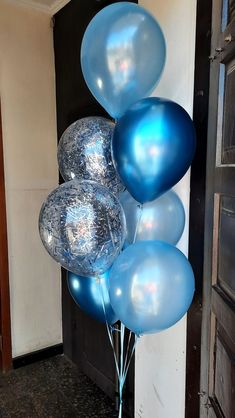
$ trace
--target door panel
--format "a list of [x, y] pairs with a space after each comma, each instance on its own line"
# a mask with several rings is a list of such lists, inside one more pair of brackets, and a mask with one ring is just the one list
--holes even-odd
[[235, 95], [235, 59], [232, 59], [225, 67], [225, 96], [224, 103], [223, 126], [222, 148], [221, 163], [224, 164], [235, 164], [235, 108], [233, 104]]
[[199, 410], [200, 374], [200, 364], [201, 360], [200, 356], [201, 336], [202, 308], [203, 257], [204, 245], [204, 226], [205, 204], [205, 188], [206, 166], [208, 113], [209, 77], [210, 63], [207, 57], [210, 55], [211, 33], [211, 20], [212, 0], [197, 0], [197, 7], [196, 46], [195, 65], [194, 104], [193, 119], [196, 131], [197, 139], [197, 144], [195, 156], [192, 164], [191, 171], [190, 207], [189, 230], [189, 259], [194, 271], [196, 284], [194, 299], [187, 316], [187, 346], [186, 369], [186, 401], [185, 416], [188, 418], [199, 418]]
[[235, 20], [235, 0], [229, 0], [229, 13], [228, 22], [232, 21], [230, 20]]
[[234, 297], [235, 295], [235, 259], [234, 255], [235, 241], [235, 197], [225, 196], [225, 195], [221, 197], [220, 208], [220, 221], [218, 243], [218, 280], [219, 284], [231, 297], [235, 301]]
[[[77, 119], [88, 116], [104, 116], [109, 117], [103, 108], [98, 104], [86, 85], [81, 71], [80, 60], [80, 48], [83, 35], [88, 24], [94, 15], [105, 6], [115, 2], [110, 0], [72, 0], [54, 16], [54, 37], [56, 84], [57, 116], [57, 122], [58, 140], [67, 127]], [[111, 397], [115, 398], [117, 387], [117, 382], [113, 354], [107, 333], [106, 326], [97, 322], [80, 310], [71, 297], [68, 290], [66, 280], [66, 273], [63, 269], [62, 276], [62, 312], [63, 334], [64, 353], [103, 390]], [[133, 416], [134, 402], [134, 364], [133, 362], [127, 381], [126, 401], [125, 405], [129, 412], [130, 416]]]
[[[215, 359], [216, 357], [215, 370], [215, 396], [221, 408], [223, 414], [227, 417], [232, 417], [234, 409], [235, 404], [234, 389], [233, 389], [235, 374], [235, 368], [231, 356], [232, 353], [230, 351], [226, 346], [223, 340], [220, 339], [220, 335], [218, 334], [215, 342], [216, 348]], [[224, 376], [228, 376], [225, 380]]]
[[223, 0], [213, 0], [211, 68], [209, 114], [207, 171], [205, 240], [204, 279], [203, 328], [202, 334], [201, 405], [201, 416], [231, 418], [235, 417], [235, 277], [235, 259], [234, 255], [235, 237], [235, 109], [234, 105], [235, 85], [235, 14], [234, 1]]

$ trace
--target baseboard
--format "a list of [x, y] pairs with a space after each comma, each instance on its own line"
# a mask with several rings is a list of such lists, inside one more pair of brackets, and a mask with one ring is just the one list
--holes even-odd
[[43, 360], [54, 356], [63, 354], [63, 344], [58, 344], [53, 346], [33, 352], [17, 357], [16, 356], [13, 360], [13, 368], [15, 369]]

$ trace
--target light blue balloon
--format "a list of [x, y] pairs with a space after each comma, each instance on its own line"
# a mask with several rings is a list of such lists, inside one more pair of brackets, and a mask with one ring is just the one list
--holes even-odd
[[127, 190], [119, 194], [119, 199], [124, 211], [126, 219], [127, 234], [124, 246], [126, 247], [134, 242], [148, 240], [159, 240], [174, 245], [178, 242], [183, 232], [185, 224], [185, 213], [183, 205], [177, 194], [172, 190], [167, 192], [157, 199], [142, 206], [133, 198]]
[[154, 89], [161, 76], [165, 62], [166, 49], [164, 37], [161, 28], [152, 15], [138, 5], [128, 2], [119, 2], [108, 6], [103, 9], [92, 19], [87, 28], [84, 35], [81, 48], [81, 61], [82, 71], [87, 85], [96, 99], [107, 111], [111, 115], [115, 118], [120, 117], [133, 103], [142, 98], [149, 95]]
[[108, 288], [110, 270], [109, 270], [98, 277], [85, 277], [76, 275], [68, 271], [68, 277], [67, 282], [70, 293], [74, 300], [77, 305], [89, 315], [98, 321], [103, 323], [107, 323], [111, 325], [115, 323], [118, 319], [115, 314], [111, 306], [109, 297]]
[[196, 143], [195, 131], [191, 118], [181, 106], [169, 100], [153, 97], [141, 100], [132, 106], [118, 121], [115, 128], [112, 143], [112, 152], [115, 165], [122, 181], [132, 196], [139, 202], [143, 203], [154, 200], [171, 188], [181, 179], [188, 169], [192, 161], [194, 155]]
[[192, 301], [194, 293], [194, 275], [190, 264], [187, 259], [180, 250], [169, 244], [159, 241], [142, 241], [134, 244], [125, 249], [116, 260], [112, 267], [110, 275], [110, 286], [109, 291], [111, 304], [115, 313], [127, 328], [139, 335], [144, 334], [159, 332], [170, 327], [180, 320], [187, 311]]

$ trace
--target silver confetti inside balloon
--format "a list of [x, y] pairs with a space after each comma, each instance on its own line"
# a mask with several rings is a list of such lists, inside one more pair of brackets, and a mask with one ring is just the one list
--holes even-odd
[[50, 194], [42, 206], [39, 218], [39, 230], [41, 239], [46, 249], [50, 255], [66, 269], [78, 275], [87, 276], [102, 274], [110, 267], [122, 248], [125, 237], [125, 217], [121, 205], [117, 199], [107, 188], [92, 181], [79, 181], [75, 179], [61, 185]]
[[66, 129], [60, 140], [58, 148], [58, 160], [60, 172], [65, 182], [75, 178], [82, 180], [93, 180], [109, 188], [112, 192], [116, 194], [125, 189], [113, 165], [111, 154], [111, 142], [115, 124], [111, 121], [102, 117], [86, 117], [75, 122]]

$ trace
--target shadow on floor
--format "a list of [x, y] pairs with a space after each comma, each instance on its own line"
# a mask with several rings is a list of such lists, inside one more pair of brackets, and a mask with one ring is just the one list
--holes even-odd
[[91, 418], [95, 417], [110, 418], [117, 418], [118, 414], [115, 410], [114, 405], [110, 399], [85, 376], [79, 372], [75, 366], [63, 356], [58, 356], [12, 371], [5, 375], [0, 375], [0, 418]]

